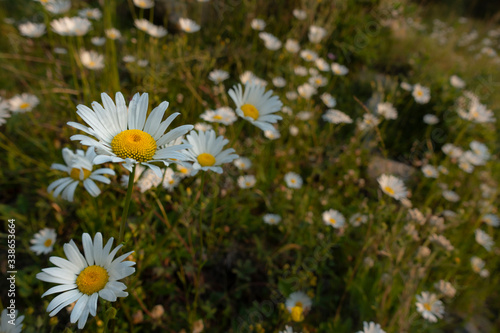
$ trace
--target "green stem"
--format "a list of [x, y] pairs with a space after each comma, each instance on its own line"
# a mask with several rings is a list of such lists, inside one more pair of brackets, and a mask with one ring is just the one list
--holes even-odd
[[130, 204], [134, 181], [136, 168], [136, 164], [134, 166], [130, 175], [129, 174], [129, 179], [127, 192], [125, 200], [124, 208], [121, 220], [118, 244], [120, 244], [123, 242], [124, 232], [125, 223], [128, 216], [128, 212]]

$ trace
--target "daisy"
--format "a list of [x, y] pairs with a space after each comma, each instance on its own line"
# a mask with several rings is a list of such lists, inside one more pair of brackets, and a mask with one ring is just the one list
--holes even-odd
[[490, 252], [493, 245], [495, 244], [491, 236], [490, 237], [487, 233], [480, 229], [476, 229], [475, 232], [475, 239], [477, 243], [481, 245], [489, 252]]
[[484, 268], [485, 264], [485, 263], [481, 258], [474, 256], [472, 256], [470, 262], [471, 262], [472, 270], [477, 273], [482, 277], [487, 277], [489, 276], [489, 272], [488, 270]]
[[245, 176], [239, 176], [237, 182], [238, 182], [238, 186], [242, 189], [246, 189], [254, 187], [256, 182], [256, 179], [254, 175], [247, 175]]
[[383, 102], [385, 103], [378, 103], [377, 106], [377, 111], [376, 109], [377, 114], [382, 116], [387, 119], [397, 119], [398, 115], [398, 111], [394, 108], [393, 104], [388, 102]]
[[82, 36], [86, 34], [90, 30], [91, 26], [91, 22], [87, 18], [75, 17], [64, 17], [59, 19], [51, 21], [51, 26], [54, 31], [58, 34], [64, 36]]
[[317, 88], [318, 87], [325, 87], [323, 86], [327, 85], [328, 81], [326, 78], [320, 75], [314, 75], [316, 76], [311, 76], [308, 81], [309, 81], [310, 84]]
[[224, 163], [230, 163], [239, 156], [233, 153], [236, 151], [232, 148], [223, 150], [223, 146], [230, 142], [222, 136], [216, 137], [216, 134], [214, 130], [210, 130], [205, 132], [201, 131], [197, 132], [192, 130], [183, 141], [183, 142], [192, 146], [184, 152], [188, 160], [193, 162], [193, 168], [196, 170], [201, 170], [206, 171], [210, 170], [220, 174], [224, 170], [219, 166]]
[[345, 123], [352, 123], [352, 121], [351, 117], [350, 117], [344, 113], [338, 110], [330, 109], [331, 110], [327, 110], [325, 114], [323, 114], [322, 118], [326, 121], [330, 123], [336, 124]]
[[196, 32], [200, 30], [200, 26], [192, 20], [187, 18], [180, 18], [179, 21], [180, 29], [188, 33], [192, 33]]
[[150, 169], [146, 169], [148, 170], [143, 171], [140, 178], [137, 182], [137, 188], [138, 186], [140, 192], [143, 193], [149, 190], [154, 187], [156, 188], [156, 187], [162, 183], [162, 177], [157, 175], [155, 172]]
[[102, 16], [102, 12], [97, 8], [87, 8], [78, 11], [78, 16], [90, 19], [99, 20], [100, 20]]
[[433, 125], [439, 123], [439, 118], [436, 116], [432, 114], [425, 114], [423, 118], [424, 123], [428, 124], [429, 125]]
[[245, 157], [239, 157], [233, 161], [233, 164], [240, 170], [245, 170], [249, 169], [252, 165], [252, 164], [251, 160]]
[[252, 29], [256, 30], [261, 31], [265, 29], [266, 25], [265, 21], [261, 19], [254, 19], [251, 21], [251, 25]]
[[286, 97], [289, 101], [293, 101], [297, 99], [298, 97], [298, 93], [294, 91], [287, 91], [285, 95]]
[[26, 93], [22, 93], [21, 95], [16, 95], [10, 99], [8, 100], [10, 111], [20, 113], [28, 112], [30, 111], [39, 104], [39, 99], [34, 95]]
[[42, 24], [31, 23], [33, 22], [29, 22], [19, 25], [19, 30], [21, 34], [22, 35], [31, 38], [37, 38], [45, 34], [46, 30], [45, 24], [41, 23]]
[[237, 118], [233, 110], [229, 107], [222, 107], [215, 110], [216, 111], [211, 110], [207, 110], [199, 117], [206, 121], [210, 122], [221, 123], [225, 125], [230, 125], [234, 123], [237, 119]]
[[317, 89], [315, 87], [308, 83], [305, 83], [297, 87], [298, 94], [302, 97], [308, 100], [309, 99], [314, 95], [317, 93]]
[[361, 225], [361, 224], [365, 224], [368, 220], [368, 216], [360, 213], [356, 213], [349, 218], [349, 222], [355, 227], [357, 227]]
[[437, 178], [439, 174], [438, 170], [433, 166], [431, 165], [426, 165], [421, 168], [421, 169], [425, 177], [430, 178]]
[[493, 214], [487, 214], [483, 216], [482, 221], [487, 224], [491, 226], [496, 227], [500, 226], [500, 219], [497, 215]]
[[443, 197], [447, 200], [451, 202], [457, 202], [460, 200], [460, 196], [455, 192], [451, 190], [446, 190], [442, 192]]
[[111, 302], [117, 301], [117, 297], [125, 297], [129, 295], [125, 291], [126, 285], [119, 281], [135, 272], [135, 268], [131, 267], [136, 262], [122, 261], [135, 251], [123, 254], [114, 260], [115, 255], [122, 246], [121, 244], [111, 251], [113, 240], [111, 237], [104, 247], [102, 235], [98, 232], [95, 236], [93, 241], [88, 233], [83, 234], [82, 239], [84, 254], [83, 256], [73, 240], [68, 243], [64, 244], [64, 251], [68, 259], [53, 256], [48, 259], [58, 267], [46, 268], [36, 275], [37, 279], [45, 282], [56, 283], [60, 285], [51, 288], [44, 293], [42, 297], [56, 293], [63, 292], [50, 301], [46, 312], [50, 312], [49, 316], [53, 316], [71, 303], [76, 302], [71, 312], [70, 321], [75, 324], [78, 320], [78, 328], [83, 330], [89, 314], [96, 317], [97, 309], [97, 304], [99, 297]]
[[118, 29], [114, 28], [109, 28], [111, 29], [106, 29], [105, 32], [106, 37], [112, 40], [116, 40], [121, 38], [121, 33]]
[[317, 53], [313, 51], [305, 49], [300, 52], [300, 55], [305, 61], [310, 62], [315, 61], [318, 57]]
[[265, 47], [270, 50], [277, 50], [282, 47], [282, 43], [278, 38], [271, 34], [266, 32], [260, 32], [259, 34], [259, 38], [261, 38], [264, 42]]
[[332, 71], [335, 75], [342, 76], [346, 75], [349, 71], [349, 70], [346, 66], [336, 63], [332, 63], [331, 67]]
[[193, 176], [197, 173], [197, 170], [194, 170], [192, 166], [190, 165], [185, 165], [177, 164], [177, 174], [180, 178], [184, 178], [188, 177]]
[[320, 98], [323, 102], [328, 108], [332, 108], [336, 106], [337, 103], [336, 100], [331, 94], [327, 93], [323, 93], [320, 97]]
[[304, 320], [304, 316], [310, 309], [312, 305], [312, 300], [308, 295], [303, 292], [299, 291], [300, 292], [295, 292], [289, 295], [289, 296], [286, 300], [285, 305], [288, 310], [291, 314], [292, 320], [296, 322], [300, 322]]
[[48, 186], [47, 192], [51, 193], [54, 189], [53, 197], [56, 197], [62, 194], [62, 198], [68, 201], [72, 202], [76, 188], [82, 181], [84, 187], [93, 197], [97, 197], [101, 192], [93, 180], [98, 181], [106, 184], [110, 184], [110, 180], [102, 175], [104, 174], [115, 175], [114, 171], [108, 168], [104, 168], [93, 171], [94, 161], [97, 154], [94, 149], [90, 148], [85, 152], [82, 150], [77, 150], [76, 153], [67, 148], [63, 148], [62, 154], [66, 165], [60, 164], [52, 164], [51, 169], [67, 172], [69, 176], [55, 181]]
[[51, 0], [43, 4], [46, 10], [53, 14], [61, 14], [67, 12], [71, 7], [71, 1], [69, 0]]
[[80, 53], [80, 59], [83, 65], [87, 68], [93, 70], [100, 70], [104, 68], [104, 56], [92, 50], [91, 51], [81, 50]]
[[140, 7], [138, 8], [148, 9], [153, 7], [154, 5], [154, 0], [133, 0], [135, 6]]
[[479, 160], [478, 164], [474, 164], [477, 165], [483, 165], [490, 159], [491, 155], [486, 145], [477, 141], [473, 140], [470, 144], [470, 146], [471, 150], [474, 154]]
[[442, 318], [444, 313], [444, 307], [442, 301], [438, 300], [435, 294], [425, 291], [416, 296], [417, 300], [416, 304], [418, 312], [426, 319], [430, 322], [437, 322], [438, 318]]
[[294, 333], [293, 328], [289, 326], [285, 325], [285, 330], [278, 332], [281, 333]]
[[91, 39], [91, 43], [96, 46], [103, 46], [105, 44], [106, 40], [106, 38], [104, 37], [92, 37]]
[[400, 200], [408, 197], [408, 193], [404, 184], [402, 180], [392, 175], [382, 174], [377, 180], [383, 192], [397, 200]]
[[294, 39], [287, 39], [285, 43], [285, 49], [289, 52], [293, 53], [297, 53], [300, 49], [300, 46], [298, 41]]
[[403, 90], [407, 91], [411, 91], [413, 90], [413, 86], [410, 84], [406, 82], [401, 82], [400, 86]]
[[4, 100], [1, 96], [0, 99], [0, 126], [6, 123], [7, 121], [6, 119], [10, 117], [9, 108], [10, 108], [9, 101]]
[[312, 25], [309, 28], [308, 37], [310, 42], [315, 44], [320, 43], [322, 39], [326, 36], [326, 29], [323, 28], [318, 26]]
[[173, 190], [179, 183], [181, 179], [174, 171], [174, 170], [170, 168], [166, 168], [162, 183], [163, 188], [168, 190], [169, 191], [173, 191]]
[[272, 81], [273, 85], [277, 87], [277, 88], [281, 88], [285, 86], [286, 84], [286, 80], [282, 77], [276, 77], [272, 79]]
[[[18, 310], [14, 310], [13, 313], [9, 311], [6, 309], [4, 309], [1, 314], [0, 325], [0, 332], [5, 333], [20, 333], [22, 332], [24, 316], [18, 316], [19, 313]], [[16, 322], [12, 323], [12, 314], [14, 315], [15, 321]]]
[[263, 130], [274, 130], [274, 127], [270, 124], [278, 122], [283, 117], [273, 114], [280, 110], [283, 104], [282, 103], [277, 96], [272, 95], [273, 91], [271, 90], [265, 92], [265, 87], [260, 86], [252, 82], [251, 83], [246, 84], [244, 93], [242, 86], [239, 84], [230, 89], [228, 93], [236, 105], [236, 113], [241, 117]]
[[223, 70], [217, 70], [214, 70], [209, 73], [209, 79], [216, 84], [219, 84], [229, 78], [229, 73]]
[[464, 81], [459, 77], [455, 75], [452, 75], [450, 78], [450, 83], [453, 87], [461, 89], [465, 87], [466, 85], [465, 81]]
[[298, 189], [299, 189], [302, 187], [303, 181], [301, 177], [301, 176], [296, 173], [292, 172], [288, 172], [284, 177], [286, 183], [289, 188]]
[[456, 290], [451, 283], [443, 280], [440, 280], [440, 281], [434, 284], [434, 287], [440, 292], [444, 295], [450, 298], [452, 298], [455, 296], [456, 292]]
[[74, 122], [69, 122], [68, 125], [85, 132], [96, 138], [95, 139], [85, 135], [73, 135], [70, 140], [79, 140], [81, 144], [96, 147], [100, 154], [93, 163], [98, 164], [109, 162], [122, 163], [125, 168], [131, 171], [133, 166], [139, 163], [149, 167], [161, 178], [161, 172], [158, 166], [151, 164], [153, 162], [161, 162], [166, 166], [173, 161], [183, 161], [186, 157], [180, 152], [190, 146], [182, 144], [178, 145], [166, 146], [192, 129], [193, 125], [184, 125], [176, 128], [165, 134], [166, 129], [180, 113], [171, 114], [164, 122], [162, 119], [169, 104], [164, 101], [147, 116], [148, 108], [148, 94], [135, 94], [127, 108], [123, 95], [119, 91], [115, 97], [116, 103], [105, 93], [101, 94], [104, 107], [96, 102], [92, 103], [93, 110], [81, 104], [77, 106], [77, 113], [90, 127]]
[[454, 249], [454, 247], [448, 239], [442, 235], [432, 234], [429, 238], [430, 241], [439, 245], [448, 251], [453, 251]]
[[263, 217], [264, 222], [267, 224], [271, 225], [275, 225], [281, 222], [282, 219], [280, 215], [274, 214], [265, 214]]
[[53, 251], [53, 246], [55, 242], [57, 236], [55, 230], [48, 228], [44, 228], [34, 235], [33, 239], [30, 240], [30, 243], [33, 244], [30, 248], [37, 255], [49, 253]]
[[195, 130], [205, 132], [213, 129], [212, 125], [205, 123], [196, 123], [194, 127]]
[[294, 73], [299, 76], [306, 76], [308, 75], [308, 71], [306, 67], [302, 66], [295, 66], [294, 69]]
[[294, 9], [293, 11], [293, 15], [299, 20], [305, 20], [307, 17], [307, 13], [303, 10], [298, 9]]
[[416, 84], [413, 88], [412, 94], [416, 102], [420, 104], [425, 104], [429, 102], [430, 98], [430, 89], [419, 84]]
[[337, 229], [343, 227], [345, 223], [345, 219], [343, 215], [338, 211], [333, 209], [331, 209], [322, 213], [322, 217], [323, 221], [325, 224]]
[[309, 111], [301, 111], [297, 113], [296, 118], [300, 120], [305, 121], [309, 120], [313, 117], [313, 113]]
[[363, 322], [363, 330], [361, 331], [356, 332], [359, 333], [387, 333], [381, 328], [380, 324], [379, 324], [372, 322]]
[[264, 131], [264, 136], [269, 139], [271, 140], [275, 140], [280, 138], [281, 137], [280, 132], [279, 132], [275, 129], [273, 130], [268, 130]]

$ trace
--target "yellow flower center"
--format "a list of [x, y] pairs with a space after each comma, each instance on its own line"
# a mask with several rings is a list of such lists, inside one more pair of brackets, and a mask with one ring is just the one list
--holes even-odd
[[384, 191], [391, 195], [391, 196], [395, 194], [395, 192], [391, 187], [387, 186], [385, 188], [384, 186]]
[[296, 322], [300, 322], [304, 320], [303, 309], [304, 308], [300, 305], [301, 306], [296, 305], [298, 306], [293, 307], [291, 313], [292, 320]]
[[320, 79], [316, 79], [315, 82], [317, 85], [318, 85], [322, 83], [322, 80]]
[[169, 184], [172, 185], [176, 182], [172, 179], [173, 180], [169, 180]]
[[129, 130], [126, 130], [116, 135], [111, 142], [112, 151], [119, 157], [124, 158], [130, 158], [134, 159], [138, 162], [146, 162], [152, 159], [157, 149], [156, 141], [154, 139], [151, 135], [143, 131], [136, 129]]
[[431, 305], [428, 303], [424, 303], [423, 306], [427, 311], [431, 311]]
[[259, 112], [255, 106], [251, 104], [245, 104], [241, 106], [241, 110], [243, 111], [245, 117], [250, 117], [256, 120], [259, 118]]
[[30, 105], [29, 103], [25, 102], [23, 103], [18, 107], [21, 109], [25, 109], [29, 107]]
[[304, 57], [308, 60], [312, 60], [312, 58], [313, 58], [311, 54], [308, 54]]
[[201, 153], [197, 158], [199, 164], [203, 167], [212, 166], [215, 164], [216, 160], [214, 156], [208, 153]]
[[295, 185], [296, 181], [295, 179], [291, 179], [290, 181], [293, 185], [294, 183]]
[[89, 63], [89, 67], [93, 67], [97, 64], [95, 62], [91, 60]]
[[188, 173], [188, 169], [184, 167], [180, 167], [179, 170], [179, 172], [183, 174], [187, 174]]
[[334, 225], [336, 224], [336, 220], [332, 218], [329, 218], [329, 222]]
[[80, 292], [81, 292], [87, 295], [91, 295], [103, 289], [106, 285], [109, 279], [108, 273], [106, 269], [100, 266], [94, 265], [87, 267], [82, 271], [81, 271], [76, 280], [76, 284]]
[[52, 241], [51, 239], [47, 239], [44, 243], [45, 248], [46, 247], [50, 247], [52, 245]]
[[191, 30], [190, 26], [186, 26], [185, 29], [186, 32], [190, 32]]
[[251, 183], [247, 181], [245, 184], [248, 188], [249, 187], [251, 186]]
[[421, 97], [423, 94], [423, 92], [419, 90], [418, 92], [417, 90], [417, 96]]
[[91, 174], [91, 170], [88, 170], [84, 168], [72, 168], [70, 172], [70, 177], [75, 180], [80, 180], [80, 175], [82, 169], [83, 171], [83, 180], [87, 179]]
[[215, 115], [213, 118], [213, 119], [218, 120], [222, 120], [223, 118], [223, 117], [219, 115]]

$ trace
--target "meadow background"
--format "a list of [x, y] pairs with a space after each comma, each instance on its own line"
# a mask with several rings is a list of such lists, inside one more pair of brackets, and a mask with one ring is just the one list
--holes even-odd
[[[376, 322], [387, 332], [500, 332], [500, 290], [498, 234], [499, 121], [481, 122], [460, 113], [471, 93], [497, 117], [500, 100], [500, 25], [500, 6], [490, 1], [392, 1], [386, 0], [292, 1], [156, 1], [154, 9], [140, 9], [131, 1], [71, 1], [71, 7], [66, 13], [52, 14], [39, 1], [3, 1], [0, 7], [0, 96], [4, 102], [23, 92], [35, 95], [40, 102], [29, 112], [9, 111], [0, 130], [0, 213], [3, 221], [15, 217], [17, 234], [17, 306], [24, 319], [24, 332], [77, 332], [66, 310], [51, 318], [45, 311], [53, 296], [40, 298], [51, 285], [35, 279], [42, 268], [53, 266], [48, 259], [51, 255], [64, 257], [63, 244], [73, 239], [79, 247], [83, 232], [117, 238], [127, 189], [121, 181], [129, 172], [117, 164], [105, 164], [116, 172], [109, 185], [99, 184], [102, 193], [94, 198], [79, 185], [73, 203], [52, 195], [46, 188], [65, 173], [50, 168], [53, 163], [63, 163], [62, 148], [83, 149], [69, 136], [79, 133], [66, 122], [81, 122], [75, 107], [101, 101], [101, 93], [122, 92], [128, 102], [136, 92], [148, 92], [151, 110], [163, 101], [171, 103], [166, 113], [181, 112], [174, 125], [206, 123], [199, 115], [224, 106], [237, 108], [226, 92], [241, 81], [246, 70], [265, 81], [285, 105], [273, 139], [241, 117], [231, 125], [209, 124], [219, 135], [224, 135], [239, 156], [251, 160], [251, 168], [242, 171], [232, 163], [224, 165], [222, 175], [210, 171], [185, 178], [174, 163], [170, 166], [177, 176], [175, 189], [152, 185], [143, 191], [136, 182], [127, 221], [123, 253], [134, 250], [135, 273], [124, 280], [129, 296], [111, 304], [100, 299], [96, 318], [89, 317], [84, 332], [282, 332], [288, 325], [295, 332], [362, 332], [364, 322]], [[83, 36], [61, 36], [52, 30], [49, 22], [64, 16], [73, 17], [83, 8], [98, 8], [103, 14]], [[335, 62], [348, 68], [346, 76], [317, 70], [315, 63], [285, 49], [286, 38], [293, 38], [330, 64]], [[442, 151], [447, 143], [466, 151], [473, 139], [486, 145], [492, 157], [480, 165], [464, 165], [459, 157]], [[417, 296], [426, 291], [433, 293], [444, 303], [444, 317], [432, 324], [416, 310]], [[376, 179], [383, 173], [398, 176], [409, 190], [408, 200], [397, 201], [382, 191]], [[56, 229], [57, 238], [51, 254], [38, 255], [30, 250], [32, 236], [44, 228]], [[298, 323], [284, 305], [289, 295], [300, 290], [312, 299], [312, 307]], [[265, 20], [265, 29], [283, 43], [277, 50], [268, 50], [251, 23], [254, 18]], [[168, 30], [168, 35], [157, 39], [134, 27], [134, 20], [141, 17]], [[79, 50], [94, 50], [103, 55], [104, 67], [96, 71], [83, 66]], [[22, 36], [17, 26], [28, 21], [46, 24], [46, 33], [37, 39]], [[421, 105], [400, 83], [417, 84], [430, 88], [430, 102]], [[327, 81], [309, 98], [296, 89], [319, 74]], [[329, 109], [338, 109], [353, 119], [352, 124], [333, 124], [321, 117]], [[347, 218], [341, 229], [323, 223], [322, 213], [332, 208]], [[389, 101], [398, 112], [397, 119], [387, 119], [377, 113], [377, 104]], [[102, 46], [92, 45], [91, 37], [105, 37], [105, 30], [113, 27], [121, 31], [121, 39], [107, 38]], [[290, 171], [299, 174], [303, 180], [302, 188], [289, 188], [283, 177]], [[181, 29], [178, 18], [190, 18], [200, 25], [200, 30], [191, 34]], [[311, 25], [323, 27], [327, 34], [316, 44], [307, 37]], [[216, 84], [208, 76], [215, 68], [229, 72], [229, 79]], [[254, 174], [256, 181], [252, 188], [240, 188], [237, 177]], [[456, 292], [451, 298], [434, 285], [441, 280], [451, 283]], [[441, 169], [437, 178], [428, 178], [421, 170], [427, 164]], [[477, 228], [490, 235], [489, 249], [477, 240]], [[279, 214], [282, 222], [272, 225], [263, 222], [264, 214]], [[451, 75], [457, 75], [467, 84], [463, 89], [449, 83]], [[379, 124], [362, 126], [367, 114], [378, 115]], [[6, 225], [2, 224], [0, 248], [6, 254]], [[329, 93], [337, 102], [329, 108], [320, 96]], [[422, 118], [429, 113], [437, 117], [437, 124], [426, 124]], [[307, 18], [300, 20], [293, 13], [294, 8], [304, 10]], [[448, 189], [458, 194], [458, 201], [442, 195]], [[484, 267], [471, 266], [473, 256], [482, 259]], [[282, 88], [272, 83], [277, 76], [286, 80]], [[8, 269], [2, 256], [0, 269], [4, 275]], [[363, 224], [351, 218], [354, 214], [363, 215]], [[0, 307], [5, 307], [7, 297], [2, 291]]]

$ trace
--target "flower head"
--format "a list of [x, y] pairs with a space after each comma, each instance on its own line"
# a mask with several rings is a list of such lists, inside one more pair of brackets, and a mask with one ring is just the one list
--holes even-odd
[[323, 222], [327, 225], [337, 229], [343, 227], [345, 223], [345, 219], [343, 215], [338, 211], [333, 209], [331, 209], [322, 213]]
[[18, 310], [14, 310], [13, 313], [16, 319], [14, 323], [12, 325], [12, 320], [10, 314], [7, 309], [4, 309], [1, 314], [0, 323], [0, 332], [5, 333], [21, 333], [23, 327], [23, 323], [22, 323], [25, 317], [24, 315], [20, 316], [18, 316]]
[[437, 322], [438, 318], [442, 318], [444, 313], [444, 307], [442, 301], [438, 300], [435, 294], [424, 291], [419, 295], [416, 296], [417, 300], [416, 304], [418, 312], [426, 319], [430, 322]]
[[292, 316], [292, 320], [296, 322], [300, 322], [304, 320], [304, 316], [311, 308], [312, 304], [312, 300], [308, 295], [303, 292], [299, 291], [300, 292], [295, 292], [289, 295], [289, 296], [286, 300], [285, 305], [288, 310]]
[[180, 29], [188, 33], [192, 33], [196, 32], [200, 30], [200, 26], [197, 23], [190, 19], [186, 18], [180, 18], [179, 21]]
[[380, 186], [383, 192], [397, 200], [401, 200], [402, 199], [407, 198], [408, 193], [404, 184], [402, 180], [392, 175], [383, 174], [377, 179]]
[[284, 178], [287, 185], [290, 188], [298, 189], [302, 187], [303, 181], [301, 177], [301, 176], [296, 173], [292, 172], [288, 172], [285, 176]]
[[26, 93], [23, 93], [19, 95], [16, 95], [13, 97], [8, 101], [10, 110], [13, 112], [22, 113], [32, 111], [34, 107], [36, 107], [39, 103], [39, 99], [34, 95]]
[[55, 230], [48, 228], [44, 228], [34, 235], [33, 239], [31, 239], [29, 243], [34, 244], [29, 248], [38, 255], [42, 254], [46, 254], [52, 252], [55, 241], [57, 236]]

